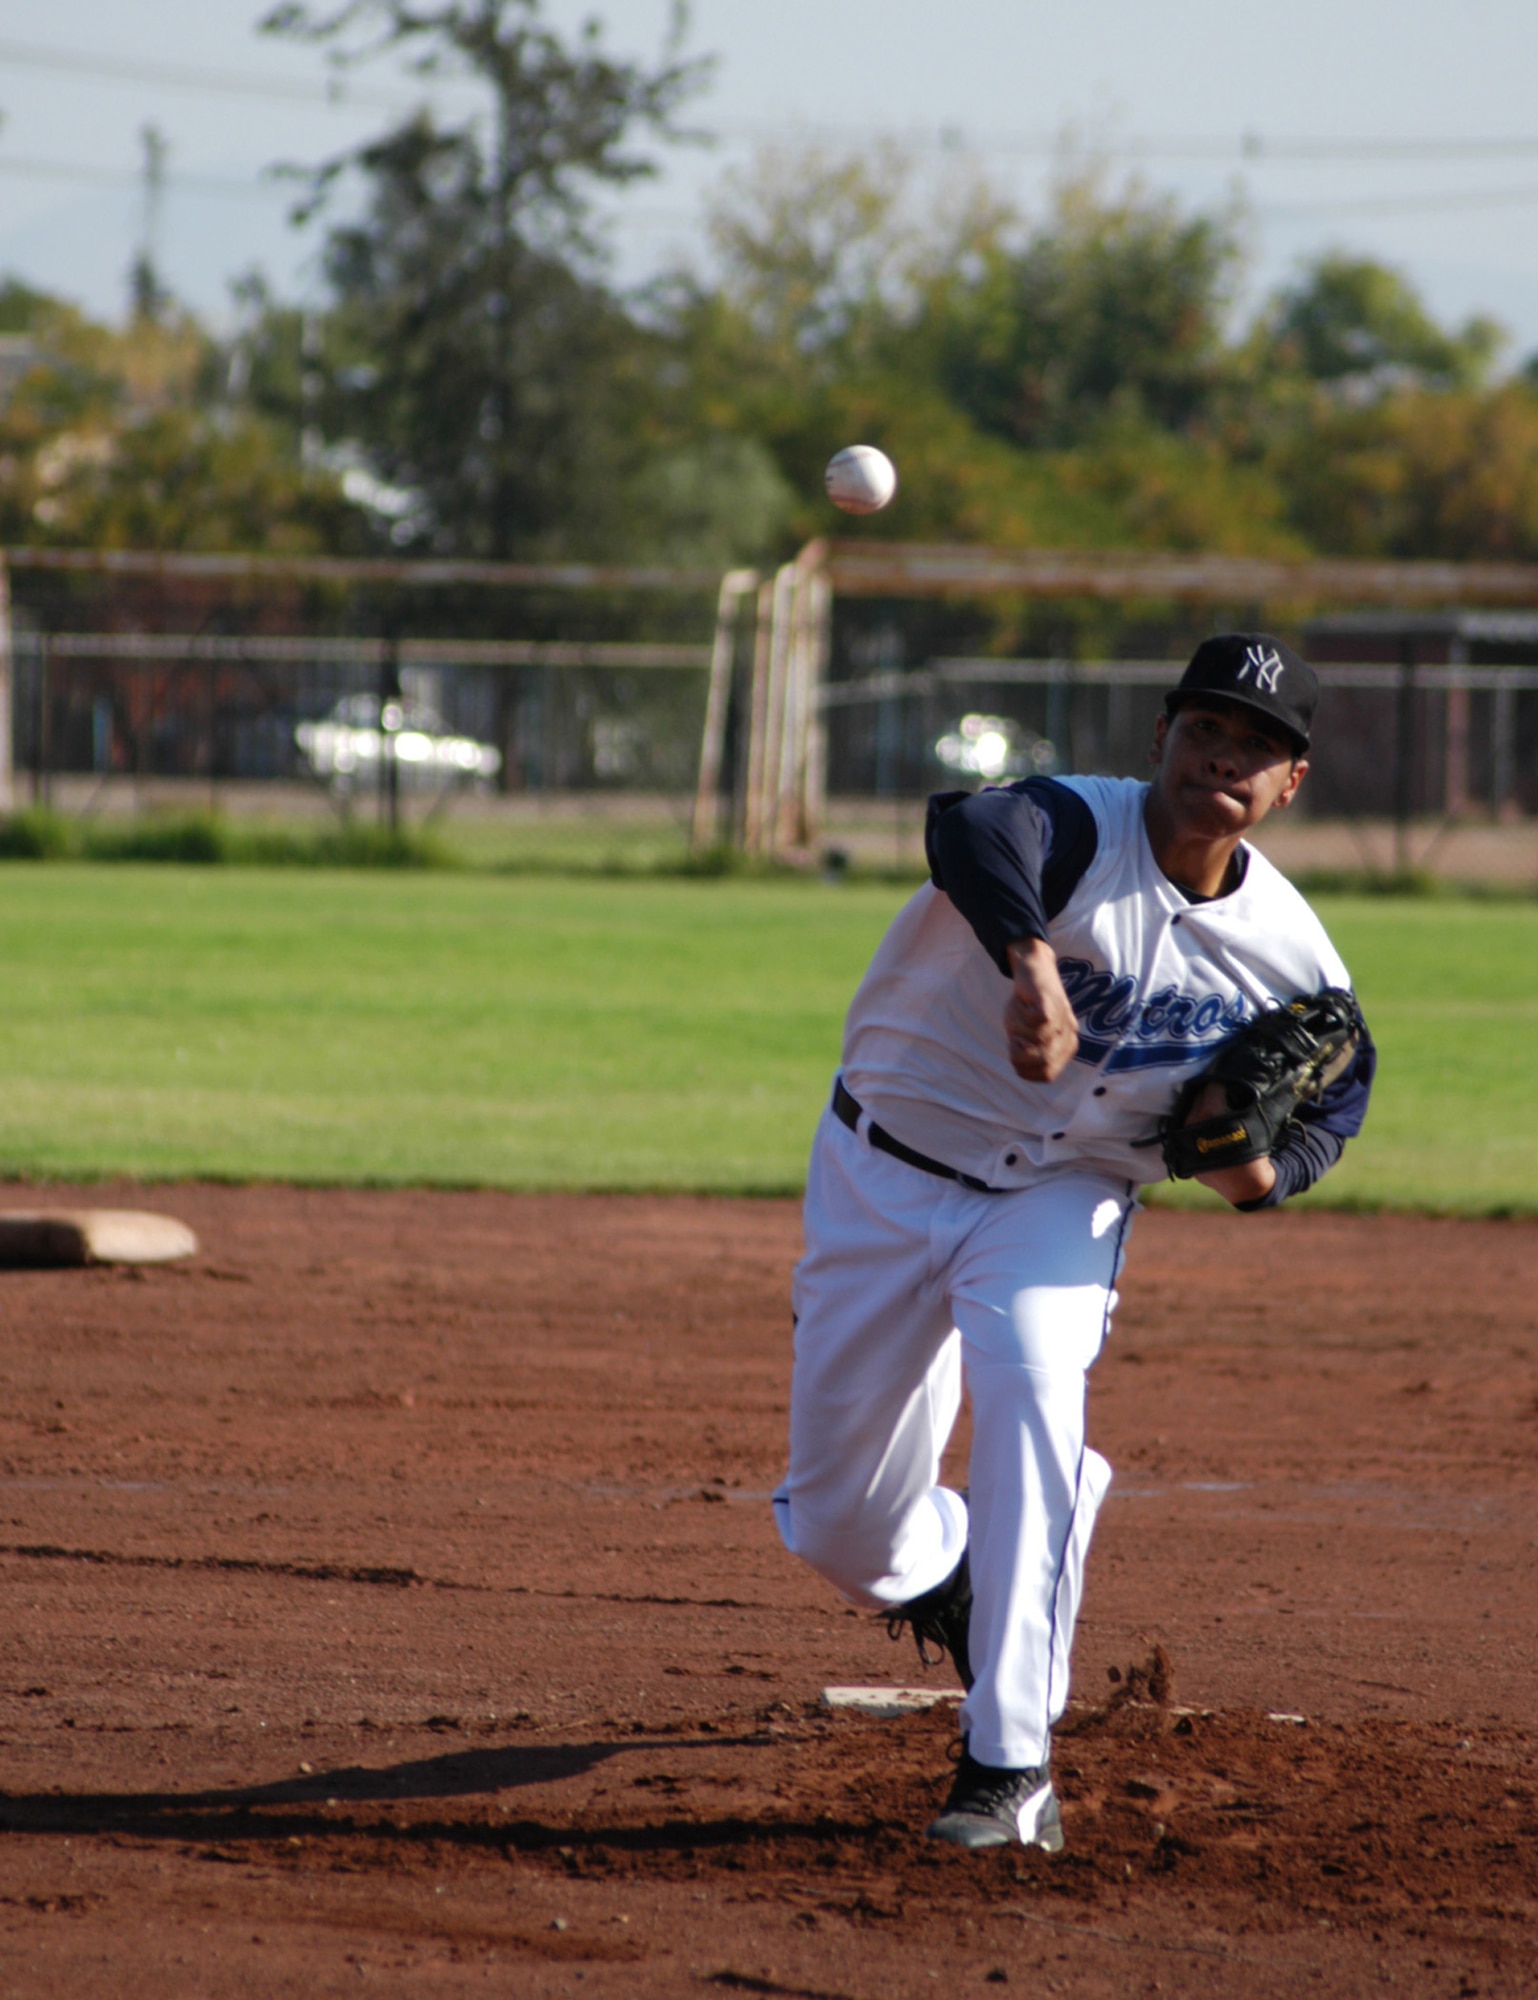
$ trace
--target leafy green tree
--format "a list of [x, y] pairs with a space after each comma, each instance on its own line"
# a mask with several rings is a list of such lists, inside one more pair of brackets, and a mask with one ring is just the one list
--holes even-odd
[[[1211, 418], [1232, 391], [1233, 361], [1224, 343], [1225, 287], [1236, 249], [1217, 221], [1188, 222], [1134, 188], [1111, 201], [1094, 179], [1065, 184], [1051, 218], [1034, 230], [987, 184], [967, 175], [924, 189], [914, 164], [897, 151], [873, 160], [770, 150], [723, 184], [713, 219], [714, 283], [679, 283], [671, 298], [674, 334], [689, 357], [687, 380], [702, 420], [736, 427], [767, 442], [801, 502], [794, 523], [803, 537], [834, 526], [821, 495], [821, 471], [832, 445], [860, 438], [890, 450], [902, 473], [899, 503], [861, 534], [1068, 546], [1131, 544], [1297, 550], [1282, 497], [1254, 465], [1233, 461]], [[1142, 321], [1122, 303], [1141, 298]]]
[[1296, 437], [1274, 467], [1294, 524], [1313, 546], [1333, 554], [1362, 557], [1538, 560], [1538, 390], [1515, 380], [1488, 392], [1401, 390], [1364, 406], [1338, 406]]
[[59, 303], [48, 295], [30, 286], [12, 273], [0, 278], [0, 335], [26, 335], [33, 332], [40, 319], [55, 309]]
[[725, 175], [711, 205], [707, 225], [715, 276], [707, 296], [718, 299], [736, 325], [737, 341], [796, 384], [828, 379], [872, 360], [896, 328], [911, 322], [916, 286], [926, 265], [940, 254], [941, 220], [935, 213], [914, 212], [910, 196], [914, 164], [900, 148], [889, 144], [870, 155], [844, 156], [816, 146], [798, 151], [770, 145], [757, 151], [748, 167]]
[[824, 464], [835, 446], [858, 438], [890, 449], [905, 471], [901, 505], [864, 530], [910, 537], [1005, 534], [1032, 513], [1034, 502], [1012, 453], [996, 450], [946, 398], [911, 336], [919, 298], [934, 269], [965, 253], [968, 235], [983, 224], [958, 190], [927, 206], [914, 195], [912, 163], [896, 148], [862, 158], [770, 147], [721, 182], [709, 219], [711, 275], [676, 273], [651, 299], [652, 317], [677, 357], [668, 420], [682, 434], [748, 437], [768, 449], [789, 499], [787, 546], [835, 526], [821, 486]]
[[1456, 333], [1437, 326], [1407, 278], [1379, 262], [1331, 253], [1314, 260], [1297, 282], [1277, 295], [1264, 331], [1266, 366], [1273, 371], [1298, 373], [1312, 381], [1355, 390], [1383, 392], [1409, 383], [1462, 388], [1479, 387], [1487, 378], [1505, 338], [1498, 324], [1485, 316], [1472, 318]]
[[1093, 437], [1107, 421], [1145, 421], [1163, 431], [1189, 432], [1211, 418], [1227, 377], [1226, 331], [1242, 257], [1234, 217], [1181, 214], [1172, 200], [1152, 196], [1137, 183], [1113, 193], [1093, 171], [1064, 182], [1050, 218], [1018, 243], [997, 234], [971, 272], [950, 273], [925, 302], [942, 382], [949, 396], [987, 431], [1028, 447], [1072, 447]]
[[171, 549], [247, 549], [303, 553], [361, 545], [363, 522], [331, 473], [304, 468], [284, 431], [250, 407], [232, 407], [223, 395], [224, 357], [204, 329], [184, 311], [166, 311], [158, 321], [139, 315], [120, 331], [97, 324], [66, 303], [12, 282], [0, 286], [0, 324], [30, 337], [34, 356], [0, 413], [0, 542]]
[[309, 206], [319, 206], [344, 171], [360, 174], [368, 194], [362, 220], [332, 227], [324, 260], [335, 298], [326, 415], [331, 436], [355, 439], [382, 484], [419, 503], [396, 524], [400, 543], [495, 557], [610, 547], [623, 532], [622, 496], [640, 449], [655, 352], [601, 282], [591, 203], [599, 187], [627, 185], [655, 170], [636, 136], [677, 137], [676, 112], [703, 80], [704, 66], [681, 57], [681, 9], [655, 66], [606, 56], [593, 23], [570, 45], [544, 21], [539, 0], [451, 0], [425, 7], [394, 0], [351, 0], [331, 8], [285, 3], [266, 16], [268, 30], [321, 44], [349, 65], [387, 51], [405, 53], [422, 75], [466, 75], [485, 86], [491, 116], [441, 126], [426, 109], [316, 174]]

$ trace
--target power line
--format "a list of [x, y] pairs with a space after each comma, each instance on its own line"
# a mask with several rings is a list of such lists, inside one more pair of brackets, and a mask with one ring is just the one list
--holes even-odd
[[[1415, 213], [1464, 209], [1493, 209], [1538, 203], [1538, 187], [1473, 190], [1463, 193], [1437, 192], [1410, 196], [1278, 204], [1256, 203], [1251, 211], [1260, 221], [1286, 221], [1363, 214]], [[699, 212], [675, 208], [644, 208], [612, 211], [608, 219], [626, 227], [659, 228], [699, 223]]]
[[[1538, 136], [1427, 139], [1319, 138], [1270, 137], [1253, 131], [1228, 137], [1130, 136], [1120, 140], [1090, 139], [1083, 148], [1089, 155], [1169, 161], [1217, 161], [1244, 165], [1403, 161], [1538, 157]], [[1061, 158], [1067, 149], [1061, 135], [970, 131], [961, 126], [894, 128], [790, 120], [774, 124], [730, 123], [716, 128], [717, 137], [773, 143], [891, 139], [906, 146], [943, 152], [1009, 154], [1048, 159]]]
[[1311, 203], [1257, 206], [1256, 213], [1265, 220], [1284, 220], [1323, 218], [1333, 215], [1415, 213], [1474, 208], [1481, 209], [1528, 205], [1538, 201], [1538, 187], [1516, 189], [1468, 191], [1464, 193], [1440, 192], [1414, 196], [1378, 197]]
[[[1092, 142], [1088, 151], [1104, 150], [1113, 155], [1174, 161], [1195, 160], [1237, 161], [1242, 164], [1371, 162], [1538, 157], [1538, 138], [1465, 139], [1453, 138], [1438, 140], [1272, 138], [1249, 132], [1230, 139], [1134, 138], [1104, 147]], [[1061, 145], [1038, 138], [997, 135], [976, 142], [982, 150], [1047, 155], [1063, 151]]]
[[[1257, 203], [1254, 212], [1261, 221], [1290, 221], [1339, 216], [1492, 209], [1530, 205], [1538, 201], [1538, 187], [1456, 190], [1438, 190], [1419, 194], [1283, 204]], [[105, 187], [138, 186], [143, 176], [132, 170], [0, 155], [0, 174]], [[193, 173], [168, 173], [166, 187], [183, 193], [263, 201], [294, 200], [296, 189], [275, 177], [267, 180]], [[609, 215], [609, 220], [626, 226], [645, 228], [698, 225], [700, 211], [668, 207], [616, 208]]]
[[[143, 176], [137, 171], [63, 162], [0, 156], [0, 173], [102, 186], [139, 186]], [[183, 192], [252, 199], [294, 199], [295, 190], [276, 181], [243, 180], [235, 177], [190, 173], [173, 173], [164, 175], [165, 186]]]
[[354, 88], [335, 73], [329, 81], [314, 81], [174, 64], [45, 47], [0, 40], [0, 64], [87, 76], [106, 82], [133, 83], [345, 107], [355, 105], [392, 109], [400, 107], [403, 93]]
[[[1253, 130], [1228, 137], [1164, 136], [1093, 141], [1088, 150], [1113, 156], [1169, 160], [1237, 161], [1256, 165], [1268, 162], [1367, 162], [1538, 157], [1538, 135], [1427, 138], [1313, 137], [1272, 136]], [[310, 81], [239, 71], [196, 67], [0, 40], [0, 64], [71, 73], [109, 82], [135, 83], [346, 107], [401, 108], [406, 86], [388, 92], [356, 87], [335, 71], [329, 80]], [[728, 121], [717, 128], [717, 137], [756, 143], [789, 138], [859, 140], [888, 137], [926, 149], [1056, 157], [1064, 151], [1061, 135], [1002, 131], [973, 133], [957, 123], [904, 130], [842, 122], [836, 125], [792, 119], [778, 122]], [[432, 87], [476, 88], [473, 78], [433, 77]]]
[[1259, 162], [1270, 159], [1334, 161], [1439, 160], [1538, 156], [1538, 137], [1420, 139], [1416, 140], [1364, 139], [1341, 141], [1329, 139], [1271, 139], [1251, 133], [1240, 140], [1240, 152], [1245, 160]]

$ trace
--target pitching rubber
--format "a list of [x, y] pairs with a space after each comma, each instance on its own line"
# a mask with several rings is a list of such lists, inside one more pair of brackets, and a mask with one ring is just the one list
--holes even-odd
[[915, 1687], [871, 1686], [828, 1686], [822, 1690], [821, 1701], [829, 1709], [850, 1711], [879, 1718], [892, 1718], [922, 1711], [945, 1703], [958, 1704], [965, 1698], [963, 1689], [939, 1690]]

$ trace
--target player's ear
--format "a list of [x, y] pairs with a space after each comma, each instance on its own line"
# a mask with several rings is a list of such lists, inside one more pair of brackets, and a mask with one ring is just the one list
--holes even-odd
[[1300, 757], [1294, 761], [1286, 785], [1276, 801], [1276, 808], [1284, 809], [1291, 804], [1309, 768], [1308, 759]]
[[1169, 714], [1161, 711], [1155, 720], [1154, 739], [1149, 751], [1149, 762], [1156, 766], [1160, 763], [1170, 724]]

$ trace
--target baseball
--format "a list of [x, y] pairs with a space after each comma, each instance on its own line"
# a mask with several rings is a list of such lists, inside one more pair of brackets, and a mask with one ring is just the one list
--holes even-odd
[[864, 515], [880, 511], [890, 503], [897, 489], [897, 473], [890, 459], [878, 448], [862, 444], [848, 447], [838, 452], [829, 462], [825, 476], [826, 491], [832, 503], [846, 513]]

